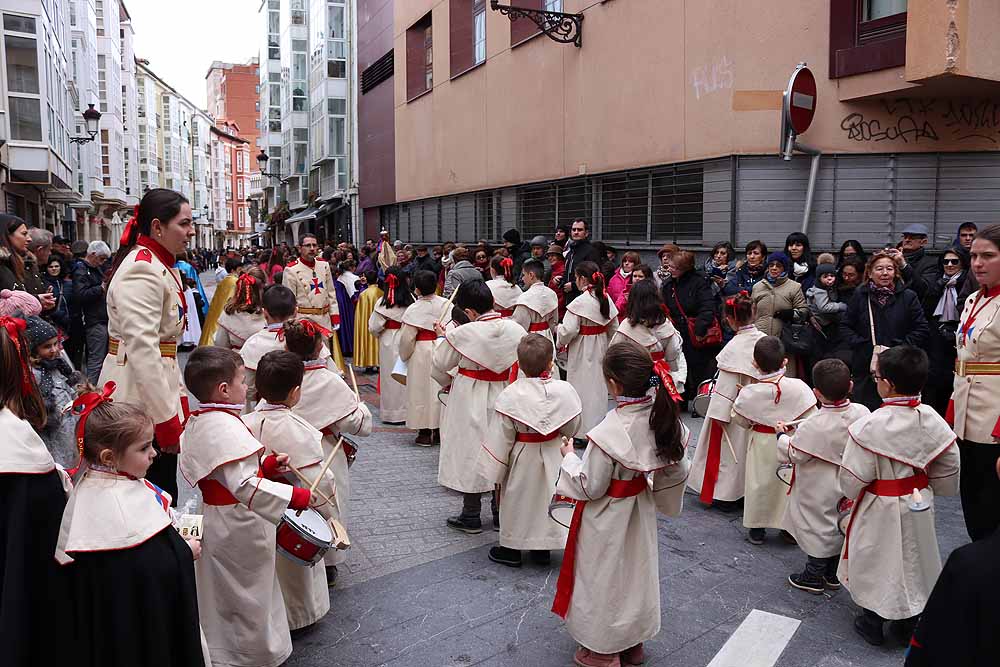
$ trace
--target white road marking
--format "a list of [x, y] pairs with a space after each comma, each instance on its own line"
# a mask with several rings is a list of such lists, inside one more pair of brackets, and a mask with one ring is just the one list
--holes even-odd
[[753, 609], [706, 667], [773, 667], [800, 624], [799, 620], [755, 609]]

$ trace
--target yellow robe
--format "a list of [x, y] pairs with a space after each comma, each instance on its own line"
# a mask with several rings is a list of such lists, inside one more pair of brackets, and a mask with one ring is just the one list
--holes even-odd
[[374, 367], [379, 366], [379, 342], [368, 330], [367, 324], [376, 305], [383, 295], [382, 289], [375, 285], [371, 285], [360, 294], [356, 308], [355, 320], [353, 365], [357, 367]]
[[215, 338], [219, 318], [225, 305], [234, 294], [237, 276], [229, 273], [222, 281], [218, 283], [211, 301], [209, 310], [204, 322], [199, 342], [200, 347], [212, 345]]

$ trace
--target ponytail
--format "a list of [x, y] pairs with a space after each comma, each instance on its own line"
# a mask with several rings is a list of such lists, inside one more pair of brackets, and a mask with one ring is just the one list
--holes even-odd
[[262, 299], [266, 280], [264, 272], [257, 267], [252, 267], [237, 277], [235, 291], [223, 309], [227, 314], [231, 315], [237, 312], [244, 312], [256, 315], [262, 311]]
[[580, 262], [574, 272], [576, 276], [586, 279], [591, 286], [593, 294], [600, 304], [600, 311], [603, 317], [607, 318], [610, 317], [610, 305], [606, 294], [605, 279], [604, 275], [601, 273], [597, 264], [590, 261]]
[[753, 302], [749, 293], [745, 290], [741, 290], [736, 294], [728, 297], [724, 300], [723, 307], [723, 314], [725, 318], [729, 320], [738, 327], [745, 326], [751, 323], [754, 318], [754, 309]]
[[120, 240], [119, 248], [114, 257], [112, 268], [108, 273], [107, 284], [110, 283], [119, 266], [138, 241], [140, 235], [150, 236], [153, 219], [159, 219], [164, 225], [177, 216], [181, 209], [182, 204], [189, 203], [188, 199], [180, 193], [173, 190], [162, 188], [156, 188], [148, 191], [134, 208], [132, 216], [127, 223]]
[[383, 297], [380, 304], [387, 308], [398, 307], [405, 308], [414, 303], [414, 299], [410, 289], [409, 281], [406, 273], [402, 271], [398, 266], [389, 267], [382, 282]]
[[515, 278], [513, 274], [513, 269], [514, 261], [509, 257], [503, 257], [498, 255], [493, 257], [490, 263], [491, 268], [498, 277], [501, 276], [511, 285], [515, 285]]

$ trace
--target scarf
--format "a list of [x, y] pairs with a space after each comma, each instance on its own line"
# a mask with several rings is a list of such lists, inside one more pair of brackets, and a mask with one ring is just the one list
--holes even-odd
[[874, 301], [882, 308], [886, 307], [890, 300], [894, 295], [895, 291], [894, 287], [878, 287], [873, 281], [869, 281], [869, 291]]
[[957, 283], [961, 278], [964, 272], [959, 272], [946, 281], [943, 293], [937, 304], [933, 316], [939, 317], [939, 322], [955, 322], [959, 321], [959, 313], [957, 310]]
[[752, 266], [748, 263], [744, 265], [749, 276], [756, 281], [761, 279], [764, 275], [766, 271], [766, 264], [762, 261], [756, 268]]
[[777, 277], [772, 277], [769, 272], [765, 274], [765, 278], [767, 282], [774, 286], [777, 286], [784, 283], [787, 279], [787, 272], [783, 272]]
[[803, 263], [793, 262], [793, 273], [796, 279], [797, 279], [807, 274], [809, 270], [809, 266], [807, 263]]

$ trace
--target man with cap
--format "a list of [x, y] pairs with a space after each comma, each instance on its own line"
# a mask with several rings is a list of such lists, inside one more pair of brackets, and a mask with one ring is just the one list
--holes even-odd
[[441, 264], [430, 255], [426, 246], [421, 245], [416, 247], [416, 254], [413, 260], [413, 271], [422, 270], [432, 271], [435, 275], [439, 275], [441, 271]]
[[545, 268], [544, 283], [547, 283], [551, 275], [551, 266], [546, 256], [549, 244], [544, 236], [539, 235], [532, 238], [530, 242], [530, 258], [541, 262]]
[[904, 262], [902, 276], [905, 286], [917, 293], [919, 297], [923, 298], [929, 285], [934, 284], [941, 275], [937, 259], [927, 254], [925, 248], [929, 235], [929, 231], [926, 225], [917, 223], [906, 225], [902, 231], [902, 240], [900, 248]]
[[520, 275], [521, 267], [524, 261], [530, 257], [531, 253], [529, 244], [522, 242], [520, 232], [516, 229], [512, 228], [503, 233], [502, 238], [510, 256], [514, 262], [513, 270], [515, 276]]

